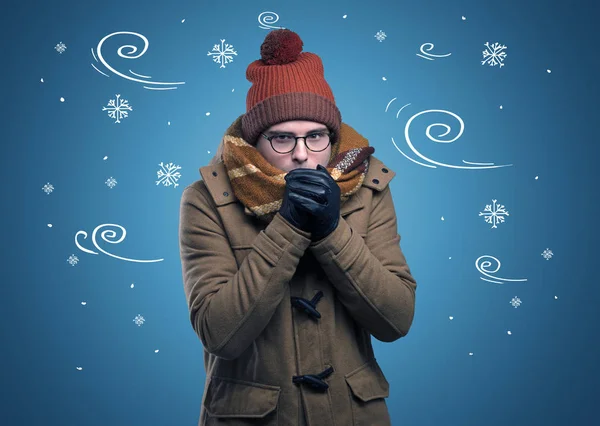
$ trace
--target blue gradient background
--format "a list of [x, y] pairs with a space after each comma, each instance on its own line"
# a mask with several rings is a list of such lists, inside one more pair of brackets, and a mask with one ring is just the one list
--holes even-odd
[[[299, 2], [253, 1], [222, 2], [172, 2], [12, 2], [2, 14], [3, 99], [2, 126], [3, 236], [1, 425], [140, 425], [175, 426], [197, 424], [204, 383], [203, 349], [189, 322], [183, 289], [178, 244], [179, 202], [183, 188], [199, 178], [198, 168], [208, 163], [228, 125], [245, 110], [246, 66], [259, 57], [259, 47], [268, 31], [258, 27], [257, 15], [268, 10], [280, 14], [277, 24], [299, 32], [306, 50], [320, 55], [344, 120], [369, 139], [376, 155], [398, 174], [391, 183], [404, 254], [418, 283], [415, 321], [408, 337], [386, 344], [373, 339], [377, 357], [391, 385], [388, 403], [394, 425], [598, 425], [598, 278], [593, 266], [598, 263], [598, 67], [596, 20], [591, 1], [574, 5], [539, 1]], [[391, 142], [415, 159], [404, 139], [404, 127], [410, 116], [427, 109], [445, 109], [464, 119], [464, 134], [453, 144], [436, 144], [425, 137], [426, 126], [440, 121], [453, 128], [445, 140], [456, 136], [460, 124], [449, 115], [424, 114], [412, 122], [410, 138], [422, 153], [444, 163], [489, 162], [514, 166], [483, 171], [422, 167], [406, 159]], [[110, 73], [108, 78], [93, 70], [91, 51], [105, 35], [117, 31], [136, 31], [149, 38], [147, 54], [134, 61], [117, 57], [117, 48], [127, 43], [143, 48], [142, 40], [129, 36], [115, 37], [105, 44], [104, 55], [115, 69], [153, 76], [152, 81], [186, 81], [177, 90], [153, 91]], [[79, 241], [90, 250], [93, 228], [106, 222], [125, 226], [128, 235], [121, 244], [100, 243], [103, 249], [122, 257], [165, 260], [157, 263], [136, 263], [79, 251], [73, 239], [79, 229], [90, 236]], [[483, 281], [474, 261], [481, 255], [495, 256], [503, 263], [495, 276], [528, 281], [497, 284]], [[484, 42], [498, 42], [508, 46], [504, 68], [481, 66]], [[116, 124], [101, 108], [118, 93], [134, 107], [129, 117]], [[160, 161], [180, 164], [182, 176], [176, 188], [155, 185]], [[221, 69], [206, 53], [223, 38], [238, 51], [232, 63]], [[494, 230], [478, 214], [495, 198], [511, 215]], [[452, 55], [431, 62], [415, 55], [426, 41], [436, 44], [432, 53]], [[56, 188], [49, 196], [40, 189], [49, 181]], [[61, 55], [53, 47], [62, 40], [68, 49]], [[111, 175], [119, 182], [112, 190], [104, 184]], [[380, 29], [388, 35], [382, 43], [373, 37]], [[73, 253], [80, 259], [75, 267], [65, 261]], [[508, 302], [516, 295], [523, 301], [517, 309]], [[548, 247], [555, 255], [548, 261], [540, 253]], [[140, 327], [132, 319], [140, 313], [147, 321]], [[411, 102], [397, 117], [399, 107]]]

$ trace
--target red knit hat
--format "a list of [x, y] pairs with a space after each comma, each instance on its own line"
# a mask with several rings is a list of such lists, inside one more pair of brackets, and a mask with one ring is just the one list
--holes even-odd
[[303, 43], [298, 34], [287, 29], [277, 29], [269, 33], [261, 46], [261, 59], [252, 62], [247, 68], [246, 77], [252, 84], [247, 94], [246, 113], [242, 118], [242, 129], [244, 140], [253, 145], [261, 132], [273, 125], [287, 120], [305, 120], [318, 122], [326, 125], [334, 134], [334, 139], [338, 135], [341, 124], [341, 114], [335, 104], [334, 96], [324, 77], [323, 65], [319, 56], [309, 52], [302, 52]]

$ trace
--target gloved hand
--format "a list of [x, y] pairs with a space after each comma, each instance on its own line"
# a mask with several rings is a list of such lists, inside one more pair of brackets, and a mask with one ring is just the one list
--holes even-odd
[[309, 201], [300, 193], [294, 192], [300, 185], [293, 183], [295, 175], [299, 169], [295, 169], [286, 174], [285, 179], [286, 183], [283, 200], [279, 212], [283, 217], [287, 221], [294, 226], [304, 231], [309, 232], [309, 216], [300, 206]]
[[324, 238], [336, 229], [339, 223], [340, 209], [340, 188], [330, 175], [325, 167], [318, 165], [316, 170], [312, 169], [296, 169], [287, 174], [285, 179], [287, 183], [286, 190], [289, 185], [292, 194], [293, 204], [300, 210], [299, 213], [305, 212], [308, 216], [307, 223], [302, 225], [311, 233], [311, 240], [316, 241]]

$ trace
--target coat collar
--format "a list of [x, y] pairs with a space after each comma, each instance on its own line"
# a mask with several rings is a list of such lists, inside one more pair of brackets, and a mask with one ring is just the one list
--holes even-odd
[[[238, 201], [233, 191], [229, 180], [225, 166], [221, 161], [219, 163], [202, 167], [199, 170], [201, 176], [217, 207]], [[386, 187], [396, 174], [372, 154], [369, 158], [369, 169], [362, 185], [377, 191], [382, 191]], [[363, 208], [364, 205], [359, 191], [348, 199], [340, 208], [341, 217], [352, 212]], [[246, 214], [251, 215], [252, 213], [247, 209], [245, 209]]]

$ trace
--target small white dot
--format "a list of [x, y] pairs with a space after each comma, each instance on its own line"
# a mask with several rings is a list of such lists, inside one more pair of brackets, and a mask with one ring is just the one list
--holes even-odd
[[501, 105], [500, 104], [499, 109], [503, 109], [503, 106]]
[[171, 121], [168, 121], [168, 125], [169, 127], [171, 123], [169, 122]]
[[208, 112], [207, 111], [206, 116], [209, 116], [210, 114], [210, 112]]
[[232, 89], [232, 91], [233, 93], [235, 89]]
[[558, 296], [554, 296], [555, 300], [559, 299], [558, 298]]
[[508, 333], [506, 334], [511, 335], [512, 334], [510, 330], [506, 332]]
[[134, 284], [133, 282], [130, 286], [130, 288], [134, 288]]
[[60, 102], [64, 102], [65, 101], [64, 97], [61, 97], [60, 100]]
[[347, 17], [347, 15], [343, 15], [343, 19], [346, 19]]
[[156, 348], [155, 353], [158, 353], [160, 351], [157, 349]]
[[463, 21], [467, 19], [466, 18], [465, 16], [462, 16], [462, 19]]
[[470, 351], [469, 356], [473, 356], [473, 352], [471, 352]]
[[452, 320], [453, 320], [453, 316], [449, 316], [449, 319]]
[[449, 258], [450, 259], [452, 259], [451, 255]]
[[382, 78], [383, 81], [387, 81], [387, 79], [385, 76], [383, 77]]
[[88, 302], [82, 301], [81, 304], [85, 306], [87, 303]]
[[181, 23], [184, 23], [185, 21], [185, 19], [182, 19]]
[[77, 370], [81, 371], [82, 369], [82, 367], [76, 367]]
[[547, 69], [547, 73], [551, 73], [551, 70], [549, 69]]
[[104, 156], [103, 159], [105, 162], [108, 158], [108, 156]]
[[50, 228], [52, 228], [53, 225], [50, 223], [49, 223], [46, 225]]
[[443, 216], [442, 215], [441, 219], [443, 222], [445, 220]]
[[212, 152], [208, 151], [206, 152], [209, 154]]
[[40, 81], [43, 83], [44, 83], [44, 79], [42, 77]]
[[535, 176], [535, 180], [538, 180], [538, 176]]

